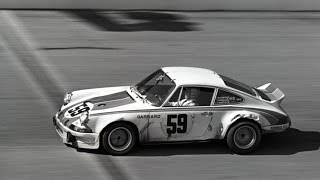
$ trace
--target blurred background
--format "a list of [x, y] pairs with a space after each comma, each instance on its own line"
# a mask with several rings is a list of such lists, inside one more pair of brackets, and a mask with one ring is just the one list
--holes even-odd
[[320, 4], [319, 0], [306, 0], [302, 1], [296, 0], [196, 0], [198, 1], [190, 0], [161, 0], [163, 1], [155, 0], [89, 0], [91, 1], [83, 0], [57, 0], [53, 1], [47, 0], [2, 0], [0, 3], [1, 8], [26, 9], [26, 8], [33, 9], [35, 8], [40, 9], [104, 9], [111, 9], [122, 10], [127, 9], [170, 10], [246, 10], [255, 11], [259, 10], [274, 11], [274, 10], [281, 11], [285, 10], [288, 11], [299, 10], [303, 11], [308, 10], [312, 10], [316, 11], [319, 10]]
[[[1, 179], [110, 179], [121, 180], [178, 179], [188, 180], [213, 179], [318, 179], [320, 175], [319, 169], [320, 161], [320, 132], [319, 105], [320, 71], [320, 1], [314, 0], [299, 1], [295, 0], [200, 0], [196, 1], [186, 0], [116, 0], [67, 0], [0, 0], [0, 169]], [[290, 116], [293, 124], [291, 129], [284, 133], [263, 136], [261, 147], [251, 155], [234, 155], [223, 142], [175, 145], [152, 145], [140, 147], [126, 156], [114, 157], [99, 151], [78, 150], [62, 144], [52, 125], [52, 117], [62, 104], [64, 93], [80, 89], [110, 86], [131, 85], [162, 66], [190, 66], [207, 68], [253, 86], [259, 86], [271, 81], [287, 95], [282, 104]]]

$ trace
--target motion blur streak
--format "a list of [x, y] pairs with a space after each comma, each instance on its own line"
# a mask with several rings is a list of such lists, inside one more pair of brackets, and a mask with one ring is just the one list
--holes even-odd
[[[49, 112], [54, 112], [62, 103], [63, 94], [66, 92], [67, 87], [60, 77], [57, 76], [58, 73], [43, 54], [36, 50], [37, 46], [33, 39], [14, 14], [13, 12], [7, 11], [1, 11], [1, 22], [5, 23], [0, 29], [0, 40], [4, 40], [3, 45], [8, 52], [19, 65], [20, 63], [20, 67], [24, 72], [20, 72], [22, 76], [26, 75], [25, 79], [29, 82], [31, 82], [33, 90], [44, 98]], [[96, 156], [89, 154], [79, 156], [86, 164], [96, 171], [95, 176], [100, 179], [117, 179], [126, 180], [127, 178], [123, 174], [115, 162], [111, 159], [109, 159], [101, 166], [106, 168], [102, 170], [100, 163], [97, 163]], [[107, 172], [107, 169], [112, 169], [111, 173]], [[51, 119], [47, 119], [49, 122]]]
[[[7, 11], [2, 11], [1, 14], [2, 22], [4, 22], [7, 28], [1, 28], [1, 32], [4, 36], [3, 37], [11, 50], [15, 54], [17, 58], [20, 62], [23, 67], [29, 72], [30, 78], [40, 86], [39, 90], [43, 90], [48, 101], [51, 102], [53, 107], [58, 108], [62, 102], [61, 98], [66, 91], [62, 84], [63, 81], [57, 77], [57, 73], [52, 66], [45, 56], [38, 51], [36, 51], [36, 45], [35, 43], [27, 32], [23, 27], [23, 26], [14, 15], [13, 12]], [[44, 86], [44, 84], [50, 84], [50, 86]]]

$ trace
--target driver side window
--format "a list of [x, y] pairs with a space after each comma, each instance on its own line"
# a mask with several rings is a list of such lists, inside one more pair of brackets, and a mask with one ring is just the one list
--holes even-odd
[[185, 87], [181, 88], [181, 86], [173, 95], [170, 99], [165, 106], [166, 107], [176, 107], [195, 106], [210, 106], [214, 91], [214, 88], [198, 87]]

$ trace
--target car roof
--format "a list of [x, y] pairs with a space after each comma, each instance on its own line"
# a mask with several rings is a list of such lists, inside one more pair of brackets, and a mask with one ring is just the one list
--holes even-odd
[[177, 86], [186, 85], [195, 85], [223, 87], [225, 88], [227, 87], [221, 77], [215, 72], [211, 70], [203, 68], [187, 67], [163, 67], [162, 70], [175, 82]]

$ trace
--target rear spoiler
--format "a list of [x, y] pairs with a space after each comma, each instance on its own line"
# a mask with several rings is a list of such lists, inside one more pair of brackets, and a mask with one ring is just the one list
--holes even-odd
[[278, 88], [277, 88], [270, 83], [266, 83], [268, 84], [265, 84], [257, 88], [258, 89], [262, 91], [262, 92], [266, 94], [265, 95], [269, 97], [271, 101], [271, 103], [275, 103], [280, 104], [284, 98], [285, 96], [283, 92]]

